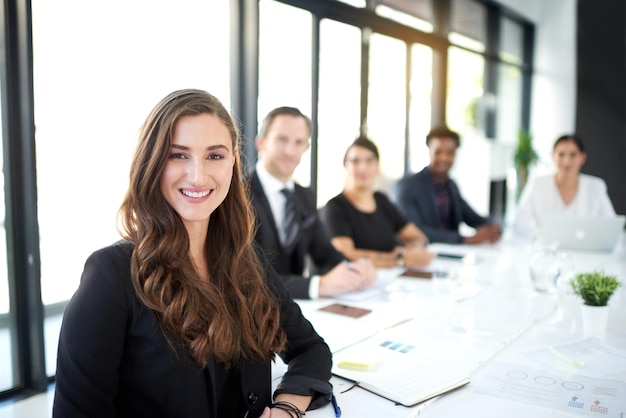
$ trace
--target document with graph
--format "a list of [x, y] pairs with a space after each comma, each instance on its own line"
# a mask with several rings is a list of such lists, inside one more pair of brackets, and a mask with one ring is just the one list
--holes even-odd
[[[548, 408], [554, 411], [565, 412], [567, 416], [576, 415], [588, 417], [623, 418], [626, 413], [626, 383], [618, 380], [586, 376], [579, 374], [560, 373], [546, 368], [535, 368], [512, 363], [496, 362], [488, 365], [480, 379], [477, 379], [474, 391], [480, 394], [511, 400], [524, 404]], [[571, 366], [573, 370], [587, 371], [586, 366], [580, 367]], [[553, 412], [545, 415], [552, 416], [557, 415]], [[615, 367], [621, 367], [618, 362]]]
[[332, 374], [353, 381], [362, 388], [405, 406], [412, 406], [465, 385], [471, 381], [467, 374], [447, 367], [444, 360], [420, 350], [417, 342], [404, 337], [402, 333], [394, 332], [382, 332], [337, 352], [333, 355], [333, 365]]

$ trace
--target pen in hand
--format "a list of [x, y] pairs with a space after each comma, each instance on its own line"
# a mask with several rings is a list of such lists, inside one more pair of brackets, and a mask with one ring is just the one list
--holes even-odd
[[334, 394], [331, 395], [331, 400], [335, 414], [335, 417], [337, 418], [341, 417], [341, 410], [339, 406], [338, 405], [336, 398]]
[[368, 259], [361, 258], [353, 261], [344, 260], [342, 264], [347, 270], [353, 274], [353, 280], [356, 276], [360, 281], [357, 288], [361, 290], [368, 287], [374, 283], [377, 277], [376, 270], [373, 264]]
[[349, 271], [355, 272], [358, 273], [358, 270], [352, 266], [350, 262], [346, 260], [344, 260], [343, 263], [345, 264]]

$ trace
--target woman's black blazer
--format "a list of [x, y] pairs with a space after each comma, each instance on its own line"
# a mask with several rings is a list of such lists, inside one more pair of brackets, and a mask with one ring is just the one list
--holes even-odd
[[[203, 369], [187, 355], [178, 353], [169, 346], [153, 312], [140, 302], [136, 295], [130, 279], [130, 256], [134, 247], [129, 243], [120, 241], [91, 255], [86, 262], [80, 285], [65, 311], [59, 342], [53, 417], [62, 418], [85, 417], [216, 417], [217, 406], [213, 364]], [[325, 404], [330, 398], [331, 391], [330, 378], [331, 356], [328, 347], [315, 331], [288, 294], [271, 268], [268, 268], [268, 279], [280, 300], [282, 326], [288, 337], [287, 349], [280, 355], [289, 366], [277, 391], [314, 396], [312, 408]], [[251, 417], [258, 417], [265, 406], [271, 403], [271, 364], [267, 362], [254, 362], [242, 361], [238, 364], [241, 375], [241, 396]]]

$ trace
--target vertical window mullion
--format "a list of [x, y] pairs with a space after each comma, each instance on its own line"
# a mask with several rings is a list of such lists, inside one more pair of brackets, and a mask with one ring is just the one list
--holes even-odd
[[360, 76], [361, 84], [361, 104], [360, 131], [362, 135], [367, 135], [367, 116], [368, 106], [369, 84], [369, 69], [370, 53], [369, 42], [372, 32], [370, 28], [366, 27], [361, 29], [361, 72]]
[[319, 92], [319, 76], [320, 40], [320, 19], [317, 15], [312, 15], [313, 22], [312, 26], [311, 65], [311, 70], [312, 74], [311, 81], [311, 126], [311, 186], [315, 195], [315, 201], [317, 201], [318, 179], [318, 171], [317, 166], [319, 149], [318, 144], [318, 114]]
[[485, 62], [485, 78], [484, 83], [486, 103], [485, 104], [485, 136], [488, 138], [493, 138], [497, 135], [496, 128], [497, 107], [498, 81], [498, 61], [500, 30], [500, 17], [498, 12], [492, 7], [487, 7], [487, 40]]
[[403, 172], [405, 176], [409, 171], [411, 150], [410, 143], [410, 120], [411, 92], [411, 88], [412, 60], [411, 45], [407, 43], [406, 46], [406, 63], [405, 86], [405, 128], [404, 149], [405, 147], [403, 166]]
[[[433, 49], [432, 78], [433, 82], [432, 97], [432, 106], [431, 125], [436, 126], [446, 122], [446, 106], [447, 88], [446, 84], [448, 69], [448, 58], [447, 41], [445, 46], [436, 45]], [[433, 0], [434, 26], [434, 32], [443, 39], [447, 40], [448, 35], [450, 28], [451, 0]]]
[[17, 0], [4, 3], [5, 23], [4, 41], [5, 45], [5, 64], [2, 77], [3, 144], [4, 156], [6, 228], [7, 238], [7, 263], [12, 309], [15, 315], [15, 324], [17, 332], [17, 366], [18, 380], [24, 389], [30, 391], [45, 391], [48, 383], [45, 366], [43, 320], [43, 308], [41, 294], [40, 269], [39, 236], [37, 217], [37, 196], [36, 183], [32, 42], [32, 18], [30, 0]]
[[524, 25], [523, 63], [522, 66], [522, 105], [521, 126], [525, 131], [529, 131], [530, 127], [530, 113], [531, 91], [533, 68], [533, 56], [535, 36], [534, 26]]
[[[235, 115], [239, 115], [241, 122], [241, 131], [242, 137], [252, 138], [256, 137], [258, 106], [257, 99], [259, 91], [259, 0], [231, 0], [231, 33], [230, 38], [232, 54], [230, 63], [233, 76], [231, 80], [231, 96], [232, 110]], [[246, 167], [256, 162], [257, 153], [253, 141], [242, 141]]]

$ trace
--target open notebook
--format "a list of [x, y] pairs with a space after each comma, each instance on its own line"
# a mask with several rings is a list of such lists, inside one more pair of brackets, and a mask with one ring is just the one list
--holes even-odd
[[332, 373], [338, 376], [355, 382], [358, 386], [388, 399], [406, 406], [412, 406], [470, 383], [470, 377], [462, 372], [454, 370], [417, 351], [417, 344], [403, 339], [401, 334], [382, 332], [355, 344], [334, 354]]

